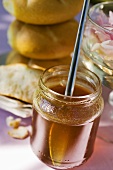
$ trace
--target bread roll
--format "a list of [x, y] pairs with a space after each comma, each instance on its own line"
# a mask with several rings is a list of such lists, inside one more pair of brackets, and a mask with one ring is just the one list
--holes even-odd
[[72, 18], [80, 12], [81, 8], [82, 8], [83, 0], [3, 0], [3, 5], [6, 10], [11, 14], [15, 16], [18, 20], [28, 23], [33, 24], [39, 24], [43, 25], [60, 23], [68, 20]]
[[29, 66], [29, 67], [41, 70], [44, 70], [50, 67], [57, 65], [61, 65], [68, 64], [70, 65], [71, 61], [71, 57], [70, 56], [58, 59], [47, 60], [43, 60], [33, 59], [27, 58], [23, 56], [16, 51], [12, 50], [8, 55], [6, 59], [6, 65], [21, 63], [23, 63]]
[[16, 20], [12, 22], [8, 30], [8, 39], [10, 46], [21, 54], [27, 57], [37, 59], [46, 59], [46, 60], [50, 59], [54, 59], [61, 58], [67, 56], [69, 56], [72, 51], [73, 51], [74, 47], [75, 39], [76, 39], [76, 35], [78, 28], [78, 22], [73, 19], [73, 20], [68, 21], [63, 23], [52, 25], [43, 26], [41, 25], [33, 25], [24, 23]]
[[9, 52], [6, 59], [5, 64], [7, 65], [19, 63], [28, 64], [28, 63], [30, 59], [23, 56], [14, 50], [13, 50]]

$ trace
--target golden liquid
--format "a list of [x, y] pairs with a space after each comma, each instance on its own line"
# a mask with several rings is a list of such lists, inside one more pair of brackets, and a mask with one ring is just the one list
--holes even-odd
[[[100, 116], [95, 119], [95, 120], [84, 125], [75, 126], [63, 124], [56, 122], [50, 121], [44, 117], [38, 112], [37, 108], [34, 107], [33, 112], [33, 119], [32, 123], [33, 131], [31, 138], [31, 145], [34, 152], [40, 160], [49, 166], [55, 169], [66, 169], [81, 165], [82, 163], [88, 159], [91, 155], [93, 151], [96, 134], [100, 118]], [[85, 95], [90, 93], [90, 91], [82, 87], [78, 86], [75, 87], [74, 95]], [[51, 89], [60, 93], [64, 94], [66, 88], [61, 86], [57, 86], [52, 88]]]

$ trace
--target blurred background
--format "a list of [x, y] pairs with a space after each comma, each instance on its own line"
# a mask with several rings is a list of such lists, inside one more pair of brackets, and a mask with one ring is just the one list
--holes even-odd
[[14, 19], [11, 15], [7, 13], [3, 7], [2, 2], [2, 0], [0, 0], [0, 54], [5, 53], [3, 52], [7, 52], [11, 49], [10, 48], [7, 41], [7, 30], [9, 25], [12, 21]]

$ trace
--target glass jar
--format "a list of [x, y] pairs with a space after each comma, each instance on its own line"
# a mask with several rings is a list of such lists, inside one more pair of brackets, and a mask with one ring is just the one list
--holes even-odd
[[60, 66], [56, 66], [46, 70], [40, 79], [38, 87], [34, 95], [33, 104], [32, 130], [32, 134], [30, 140], [33, 151], [39, 159], [47, 165], [53, 168], [58, 169], [67, 169], [75, 167], [80, 165], [87, 160], [91, 156], [93, 152], [96, 135], [100, 118], [103, 108], [103, 99], [101, 95], [101, 83], [99, 78], [92, 72], [84, 68], [78, 69], [77, 74], [73, 96], [65, 96], [64, 94], [69, 70], [69, 66], [65, 65]]
[[85, 27], [83, 35], [81, 50], [81, 61], [85, 67], [89, 69], [97, 74], [101, 80], [103, 84], [109, 88], [113, 89], [113, 26], [112, 22], [113, 18], [113, 1], [110, 1], [106, 2], [102, 2], [92, 6], [91, 7], [88, 12], [87, 17], [85, 24]]
[[91, 0], [90, 3], [93, 4], [104, 2], [113, 1], [113, 0]]

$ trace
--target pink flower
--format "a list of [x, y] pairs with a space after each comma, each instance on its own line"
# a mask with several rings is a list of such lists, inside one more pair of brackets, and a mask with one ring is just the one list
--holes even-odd
[[[95, 17], [96, 19], [95, 23], [99, 25], [100, 26], [97, 26], [91, 23], [92, 22], [87, 22], [87, 25], [85, 31], [85, 36], [90, 36], [92, 33], [94, 37], [95, 35], [100, 43], [101, 42], [108, 40], [113, 40], [113, 12], [110, 11], [109, 14], [109, 18], [107, 18], [105, 14], [102, 12], [100, 13], [102, 14]], [[103, 29], [100, 28], [103, 27]]]
[[[95, 18], [94, 20], [92, 16], [92, 18], [95, 22], [97, 25], [102, 26], [106, 24], [109, 24], [108, 17], [102, 12], [104, 11], [100, 11], [100, 13], [97, 13]], [[93, 13], [93, 15], [94, 15], [94, 14]]]
[[84, 35], [87, 39], [91, 44], [90, 46], [90, 50], [93, 52], [95, 52], [99, 53], [100, 56], [105, 59], [109, 60], [113, 60], [113, 12], [109, 11], [109, 17], [108, 17], [102, 12], [98, 14], [98, 12], [95, 16], [94, 15], [92, 19], [94, 20], [95, 18], [95, 24], [96, 22], [95, 26], [92, 22], [88, 21], [87, 21], [85, 30]]
[[113, 12], [111, 11], [109, 11], [109, 24], [112, 25], [113, 25]]

